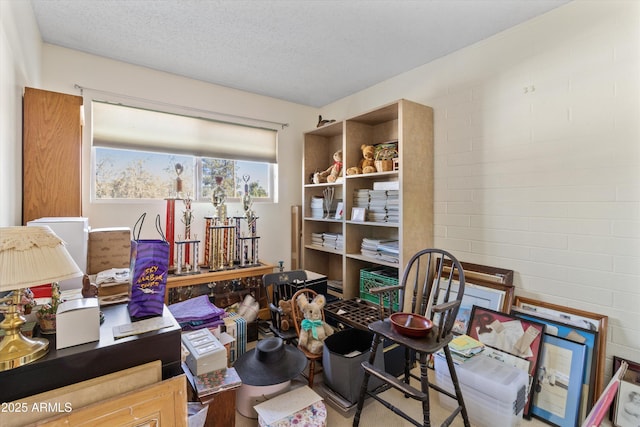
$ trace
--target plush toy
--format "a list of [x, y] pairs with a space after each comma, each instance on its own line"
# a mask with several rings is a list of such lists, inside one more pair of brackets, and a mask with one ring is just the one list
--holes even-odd
[[327, 182], [332, 183], [336, 181], [340, 176], [341, 178], [343, 174], [342, 161], [342, 149], [333, 154], [333, 164], [324, 171], [320, 172], [316, 172], [313, 177], [313, 182], [316, 184]]
[[357, 166], [352, 166], [354, 167], [349, 167], [345, 172], [347, 176], [362, 174], [362, 170], [361, 168]]
[[361, 149], [363, 158], [360, 162], [360, 168], [364, 174], [376, 172], [375, 163], [375, 149], [373, 145], [368, 145], [362, 144]]
[[280, 330], [285, 331], [289, 330], [293, 322], [292, 315], [292, 308], [290, 300], [279, 300], [278, 304], [280, 311]]
[[310, 303], [305, 295], [299, 295], [296, 302], [303, 314], [304, 318], [301, 324], [299, 339], [299, 345], [311, 353], [316, 354], [322, 353], [323, 349], [323, 342], [325, 338], [333, 334], [333, 329], [322, 320], [322, 311], [327, 299], [322, 295], [317, 295]]

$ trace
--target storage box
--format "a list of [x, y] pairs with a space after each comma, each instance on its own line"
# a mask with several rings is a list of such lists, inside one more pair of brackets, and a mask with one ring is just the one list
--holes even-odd
[[96, 274], [102, 271], [114, 268], [125, 268], [129, 267], [131, 246], [131, 230], [127, 227], [116, 227], [112, 228], [102, 228], [92, 229], [88, 235], [88, 247], [87, 274]]
[[81, 298], [63, 302], [58, 307], [56, 317], [56, 348], [60, 349], [99, 340], [100, 338], [100, 322], [99, 307], [97, 298]]
[[[364, 371], [361, 365], [362, 361], [368, 361], [370, 354], [370, 349], [373, 336], [371, 332], [353, 328], [337, 332], [325, 339], [322, 357], [324, 384], [351, 403], [356, 403], [358, 399], [362, 382], [364, 375]], [[384, 369], [383, 347], [379, 345], [374, 364], [381, 369]], [[372, 376], [369, 381], [368, 390], [373, 390], [381, 385], [381, 381]]]
[[258, 415], [258, 425], [261, 427], [274, 427], [298, 425], [309, 427], [322, 427], [326, 426], [326, 422], [327, 412], [321, 396], [316, 393], [307, 386], [303, 386], [284, 393], [258, 404], [254, 408]]
[[[397, 269], [391, 268], [372, 267], [372, 268], [360, 269], [360, 298], [379, 305], [379, 297], [370, 293], [370, 288], [375, 288], [398, 285], [398, 273]], [[393, 303], [394, 311], [398, 311], [398, 294], [396, 291]], [[389, 302], [387, 297], [384, 302], [385, 307], [389, 307]]]
[[[463, 364], [455, 365], [464, 401], [472, 424], [481, 427], [490, 427], [497, 426], [512, 427], [521, 424], [527, 394], [528, 380], [528, 374], [524, 371], [514, 367], [480, 354], [473, 357]], [[435, 358], [436, 384], [449, 392], [454, 393], [453, 385], [444, 355], [437, 354]], [[457, 406], [457, 402], [439, 392], [440, 403], [444, 406], [451, 409]]]
[[220, 342], [207, 328], [205, 328], [182, 334], [182, 341], [189, 351], [185, 362], [193, 374], [198, 375], [222, 369], [227, 367], [227, 352], [224, 346]]
[[[51, 228], [54, 233], [64, 241], [65, 247], [82, 272], [86, 272], [87, 264], [89, 226], [87, 218], [77, 217], [45, 217], [28, 222], [26, 226], [47, 226]], [[64, 280], [59, 283], [61, 290], [82, 288], [82, 277], [72, 279]]]

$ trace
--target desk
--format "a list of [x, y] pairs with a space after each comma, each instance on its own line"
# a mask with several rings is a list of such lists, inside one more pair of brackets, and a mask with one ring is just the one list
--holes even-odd
[[[262, 275], [274, 272], [274, 265], [262, 263], [258, 266], [248, 267], [241, 267], [225, 270], [184, 275], [170, 275], [167, 280], [165, 298], [165, 305], [205, 294], [209, 295], [211, 300], [217, 307], [224, 308], [237, 302], [242, 301], [247, 294], [252, 294], [260, 303], [260, 318], [269, 319], [269, 311], [267, 306], [266, 297], [262, 291]], [[186, 287], [193, 287], [187, 291]]]
[[45, 336], [50, 342], [48, 354], [35, 362], [7, 371], [0, 372], [0, 402], [7, 402], [90, 379], [156, 360], [161, 360], [163, 379], [182, 374], [181, 363], [181, 329], [165, 305], [162, 317], [170, 318], [172, 326], [159, 330], [115, 340], [112, 331], [113, 327], [130, 322], [126, 303], [101, 308], [105, 316], [105, 321], [100, 327], [100, 340], [68, 348], [56, 350], [55, 335]]

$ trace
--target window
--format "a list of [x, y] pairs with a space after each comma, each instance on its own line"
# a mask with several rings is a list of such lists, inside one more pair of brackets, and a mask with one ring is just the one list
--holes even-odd
[[[218, 175], [223, 178], [222, 185], [229, 199], [242, 198], [246, 185], [253, 200], [273, 200], [273, 181], [277, 147], [277, 134], [276, 130], [252, 127], [101, 102], [92, 101], [92, 128], [94, 173], [93, 192], [94, 200], [159, 199], [190, 196], [194, 200], [204, 201], [210, 198]], [[182, 194], [177, 196], [176, 179], [181, 179]]]

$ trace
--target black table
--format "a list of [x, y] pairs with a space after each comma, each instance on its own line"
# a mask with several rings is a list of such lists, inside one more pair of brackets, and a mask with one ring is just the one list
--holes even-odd
[[112, 327], [131, 322], [126, 303], [101, 308], [105, 316], [105, 321], [100, 327], [100, 340], [72, 347], [56, 350], [55, 335], [41, 335], [50, 340], [49, 351], [47, 355], [36, 361], [11, 370], [0, 372], [0, 402], [8, 402], [36, 394], [108, 374], [157, 360], [161, 360], [163, 379], [182, 374], [181, 361], [181, 328], [165, 305], [163, 315], [170, 320], [171, 326], [159, 330], [114, 340]]

